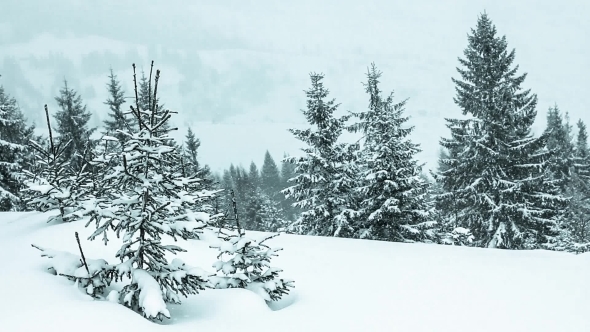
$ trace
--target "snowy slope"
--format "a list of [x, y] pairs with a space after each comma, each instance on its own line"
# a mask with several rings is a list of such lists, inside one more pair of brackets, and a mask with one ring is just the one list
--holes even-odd
[[[425, 331], [536, 331], [590, 331], [590, 254], [579, 255], [542, 251], [507, 251], [418, 244], [400, 244], [371, 241], [283, 235], [272, 241], [285, 249], [273, 263], [285, 270], [285, 277], [296, 280], [296, 289], [271, 310], [259, 296], [247, 290], [208, 290], [183, 301], [183, 305], [168, 305], [173, 318], [161, 324], [152, 323], [118, 304], [93, 300], [82, 293], [64, 278], [51, 275], [44, 269], [46, 262], [30, 244], [78, 253], [73, 232], [79, 231], [87, 258], [105, 258], [114, 264], [115, 241], [106, 248], [100, 242], [90, 243], [84, 239], [91, 229], [84, 229], [83, 222], [58, 225], [45, 224], [46, 214], [33, 213], [0, 213], [0, 261], [4, 263], [0, 279], [0, 330], [5, 331], [182, 331]], [[190, 252], [180, 257], [189, 264], [209, 269], [216, 253], [203, 242], [181, 243]]]

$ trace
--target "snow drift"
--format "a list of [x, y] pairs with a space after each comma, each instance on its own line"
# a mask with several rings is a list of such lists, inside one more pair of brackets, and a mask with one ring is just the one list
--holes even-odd
[[[562, 252], [536, 251], [510, 251], [422, 244], [405, 244], [360, 240], [282, 235], [273, 240], [272, 244], [285, 248], [272, 262], [285, 270], [285, 277], [296, 280], [298, 286], [280, 301], [267, 304], [262, 297], [247, 289], [209, 289], [183, 300], [181, 305], [168, 304], [171, 318], [160, 324], [151, 322], [120, 304], [95, 300], [66, 279], [47, 272], [47, 261], [31, 244], [77, 254], [79, 250], [73, 232], [79, 232], [86, 258], [113, 257], [120, 244], [114, 238], [106, 247], [99, 241], [86, 241], [94, 228], [84, 228], [84, 220], [66, 224], [46, 224], [48, 213], [0, 213], [0, 260], [3, 264], [0, 280], [0, 319], [3, 331], [41, 331], [49, 329], [59, 331], [126, 331], [130, 330], [155, 331], [321, 331], [498, 331], [590, 331], [590, 254], [574, 255]], [[202, 241], [189, 241], [182, 244], [188, 251], [177, 256], [188, 265], [200, 267], [213, 273], [217, 252]], [[265, 236], [252, 231], [251, 236]]]

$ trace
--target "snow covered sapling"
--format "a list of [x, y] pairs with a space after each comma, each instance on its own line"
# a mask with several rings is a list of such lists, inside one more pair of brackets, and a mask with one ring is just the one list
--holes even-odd
[[119, 295], [120, 302], [150, 319], [171, 318], [165, 302], [180, 303], [179, 295], [195, 294], [206, 287], [207, 275], [202, 270], [189, 267], [179, 260], [168, 261], [166, 254], [186, 251], [179, 246], [162, 244], [164, 235], [186, 239], [196, 239], [207, 224], [210, 214], [195, 210], [213, 196], [213, 192], [203, 190], [197, 178], [183, 176], [177, 171], [180, 154], [168, 135], [172, 129], [165, 125], [173, 113], [167, 110], [162, 112], [157, 103], [157, 90], [160, 71], [156, 71], [153, 93], [148, 100], [149, 109], [140, 108], [135, 71], [134, 66], [136, 106], [130, 108], [138, 122], [139, 132], [119, 131], [128, 138], [118, 165], [112, 168], [105, 177], [106, 192], [112, 203], [108, 210], [95, 220], [97, 228], [90, 239], [100, 236], [108, 242], [107, 232], [111, 228], [117, 236], [123, 234], [123, 244], [116, 255], [122, 262], [114, 268], [114, 278], [119, 281], [125, 276], [131, 279], [130, 284], [124, 286]]
[[472, 245], [474, 238], [470, 230], [462, 227], [456, 227], [450, 232], [441, 232], [440, 237], [439, 243], [447, 245], [470, 246]]
[[37, 211], [42, 211], [59, 210], [59, 215], [50, 217], [47, 222], [56, 221], [72, 221], [79, 217], [74, 213], [77, 208], [77, 204], [87, 192], [83, 187], [87, 181], [86, 173], [84, 165], [77, 173], [72, 173], [69, 166], [69, 162], [64, 153], [69, 142], [63, 143], [55, 144], [51, 127], [47, 105], [45, 105], [45, 111], [49, 137], [49, 146], [44, 146], [37, 142], [31, 140], [30, 145], [36, 153], [35, 156], [36, 162], [39, 166], [39, 172], [35, 174], [28, 170], [24, 171], [28, 178], [25, 182], [27, 187], [25, 190], [32, 193], [28, 200], [27, 204], [34, 207]]
[[245, 288], [254, 291], [267, 301], [276, 301], [289, 292], [289, 288], [294, 288], [294, 281], [279, 278], [279, 274], [283, 270], [270, 266], [270, 260], [283, 248], [272, 248], [266, 245], [266, 241], [275, 237], [280, 234], [271, 235], [259, 240], [247, 237], [240, 226], [234, 197], [232, 192], [232, 200], [237, 230], [221, 238], [219, 243], [210, 246], [219, 250], [218, 260], [213, 266], [217, 271], [222, 273], [221, 277], [211, 279], [214, 287], [219, 288]]
[[42, 252], [41, 256], [49, 258], [50, 262], [49, 270], [57, 275], [63, 276], [72, 281], [75, 281], [79, 288], [84, 290], [87, 294], [95, 298], [100, 298], [104, 293], [105, 288], [111, 283], [111, 276], [112, 266], [102, 259], [86, 259], [83, 253], [77, 231], [75, 235], [80, 251], [81, 257], [67, 252], [54, 250], [38, 246], [33, 244], [32, 246]]

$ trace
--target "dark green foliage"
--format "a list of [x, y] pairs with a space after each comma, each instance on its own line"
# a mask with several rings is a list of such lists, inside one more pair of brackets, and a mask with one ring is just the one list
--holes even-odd
[[551, 154], [544, 150], [548, 137], [545, 133], [539, 138], [532, 137], [531, 128], [536, 116], [537, 97], [521, 87], [527, 74], [516, 76], [518, 66], [512, 67], [515, 55], [514, 50], [508, 52], [506, 38], [496, 36], [496, 30], [487, 15], [483, 13], [478, 20], [477, 27], [468, 37], [469, 44], [464, 53], [466, 59], [458, 59], [462, 67], [457, 69], [462, 79], [453, 79], [456, 85], [456, 102], [468, 119], [447, 119], [447, 126], [451, 131], [451, 138], [441, 138], [441, 145], [449, 151], [449, 157], [440, 161], [446, 166], [436, 175], [444, 192], [437, 197], [439, 207], [453, 207], [456, 213], [454, 223], [470, 230], [475, 238], [474, 244], [480, 246], [516, 249], [538, 248], [555, 240], [559, 233], [558, 219], [568, 200], [560, 195], [559, 189], [547, 176], [547, 162]]

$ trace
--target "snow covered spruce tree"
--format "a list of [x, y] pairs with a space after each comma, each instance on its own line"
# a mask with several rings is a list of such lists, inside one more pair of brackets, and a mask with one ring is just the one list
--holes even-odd
[[265, 153], [264, 160], [260, 174], [261, 182], [261, 187], [264, 193], [273, 199], [277, 199], [280, 193], [278, 192], [282, 189], [281, 186], [280, 179], [279, 170], [274, 160], [270, 154], [268, 150]]
[[420, 150], [418, 145], [411, 142], [407, 137], [414, 128], [404, 125], [409, 118], [403, 116], [406, 100], [393, 104], [393, 93], [384, 98], [378, 86], [381, 73], [373, 63], [367, 74], [368, 81], [364, 84], [371, 101], [367, 111], [355, 114], [359, 122], [352, 127], [363, 134], [360, 163], [361, 173], [358, 190], [362, 199], [360, 206], [361, 219], [357, 236], [370, 239], [405, 242], [410, 241], [428, 241], [434, 238], [433, 223], [430, 215], [431, 207], [427, 200], [429, 185], [422, 176], [422, 170], [415, 157]]
[[323, 85], [324, 74], [311, 73], [311, 88], [306, 92], [307, 98], [307, 109], [302, 111], [312, 128], [304, 130], [290, 129], [295, 137], [307, 145], [303, 150], [305, 154], [300, 157], [289, 157], [284, 160], [295, 165], [296, 176], [290, 181], [293, 185], [281, 191], [284, 195], [297, 201], [293, 204], [302, 209], [301, 216], [290, 226], [293, 232], [312, 235], [350, 237], [355, 233], [355, 219], [359, 215], [355, 209], [352, 189], [355, 185], [355, 178], [357, 173], [355, 154], [357, 146], [337, 142], [350, 116], [335, 118], [334, 113], [338, 107], [334, 99], [326, 100], [329, 92]]
[[109, 94], [108, 99], [103, 103], [109, 107], [108, 119], [104, 120], [105, 135], [113, 136], [117, 138], [120, 143], [124, 144], [128, 137], [119, 131], [129, 130], [137, 126], [137, 122], [133, 116], [130, 116], [124, 111], [123, 106], [125, 103], [124, 92], [118, 79], [111, 68], [109, 77], [109, 81], [107, 84], [107, 90]]
[[234, 192], [232, 190], [230, 194], [235, 225], [228, 227], [227, 233], [220, 233], [221, 237], [217, 243], [210, 246], [219, 250], [218, 261], [212, 265], [221, 275], [210, 279], [211, 285], [216, 288], [243, 288], [248, 289], [258, 294], [266, 301], [277, 301], [289, 292], [289, 289], [294, 287], [294, 281], [280, 278], [279, 274], [283, 269], [270, 266], [270, 261], [283, 248], [271, 248], [265, 242], [280, 234], [269, 235], [261, 239], [255, 239], [246, 235], [240, 223]]
[[[91, 136], [95, 128], [88, 128], [88, 122], [91, 116], [83, 102], [80, 95], [73, 89], [69, 87], [67, 81], [64, 80], [64, 86], [60, 91], [60, 95], [55, 98], [60, 108], [54, 115], [57, 125], [56, 131], [59, 135], [58, 140], [63, 147], [64, 156], [68, 159], [70, 166], [74, 172], [80, 171], [84, 165], [82, 156], [87, 147]], [[65, 142], [70, 142], [66, 146]]]
[[56, 144], [51, 127], [47, 105], [45, 105], [45, 112], [49, 135], [48, 142], [44, 144], [31, 140], [30, 147], [35, 151], [35, 162], [37, 166], [35, 173], [27, 169], [24, 173], [27, 178], [25, 182], [27, 188], [23, 190], [29, 192], [26, 203], [34, 209], [43, 212], [53, 210], [59, 210], [59, 215], [49, 217], [47, 221], [67, 222], [79, 219], [80, 215], [76, 212], [80, 209], [80, 201], [84, 200], [90, 189], [88, 174], [85, 170], [85, 164], [77, 171], [73, 171], [70, 166], [71, 159], [67, 154], [67, 148], [72, 142], [63, 140]]
[[549, 108], [547, 115], [547, 121], [546, 134], [548, 138], [546, 146], [548, 150], [552, 152], [551, 156], [548, 162], [548, 169], [552, 178], [559, 187], [562, 193], [568, 185], [571, 175], [570, 171], [573, 167], [574, 149], [574, 145], [572, 141], [572, 137], [571, 128], [568, 122], [564, 120], [563, 116], [557, 105]]
[[458, 59], [463, 67], [457, 69], [462, 79], [454, 79], [457, 93], [455, 102], [469, 119], [447, 119], [447, 126], [451, 131], [451, 138], [441, 138], [441, 146], [452, 152], [448, 158], [440, 161], [448, 167], [436, 174], [445, 192], [437, 196], [438, 206], [453, 206], [456, 214], [455, 223], [473, 232], [475, 245], [493, 248], [522, 249], [538, 248], [554, 240], [558, 233], [557, 218], [568, 202], [559, 192], [559, 188], [548, 178], [547, 163], [550, 153], [544, 149], [548, 136], [544, 134], [538, 138], [532, 137], [531, 128], [536, 116], [537, 97], [528, 90], [523, 91], [521, 87], [527, 74], [516, 76], [518, 67], [511, 68], [515, 55], [514, 50], [508, 53], [506, 38], [496, 36], [496, 29], [485, 12], [478, 19], [477, 27], [468, 37], [468, 46], [464, 52], [466, 59]]
[[[295, 169], [295, 165], [284, 160], [289, 157], [288, 153], [283, 155], [283, 160], [281, 160], [281, 190], [290, 186], [289, 180], [296, 176]], [[291, 198], [285, 198], [283, 194], [280, 199], [281, 206], [285, 220], [293, 221], [296, 220], [300, 210], [292, 205], [296, 202]]]
[[[441, 182], [436, 180], [438, 177], [436, 173], [431, 171], [430, 173], [435, 180], [431, 185], [432, 203], [435, 207], [433, 212], [434, 218], [437, 222], [437, 242], [441, 244], [467, 246], [472, 244], [474, 238], [470, 230], [459, 226], [457, 222], [459, 211], [457, 202], [453, 199], [441, 201], [439, 195], [446, 193]], [[437, 169], [439, 174], [451, 168], [445, 164], [445, 160], [457, 158], [452, 149], [450, 153], [444, 148], [441, 147], [439, 154], [438, 168]], [[446, 194], [452, 198], [453, 192], [447, 192]]]
[[576, 142], [572, 160], [574, 165], [569, 169], [570, 175], [568, 183], [565, 189], [565, 195], [570, 198], [569, 204], [563, 219], [568, 236], [565, 240], [566, 250], [579, 253], [582, 252], [590, 251], [590, 153], [587, 142], [588, 137], [585, 125], [580, 119], [577, 124], [578, 130]]
[[23, 179], [21, 175], [25, 158], [27, 140], [31, 138], [34, 128], [27, 126], [26, 121], [15, 99], [5, 92], [4, 87], [0, 85], [0, 211], [8, 211], [15, 210], [21, 206], [20, 191], [23, 187]]
[[208, 189], [212, 189], [215, 187], [214, 180], [208, 165], [201, 164], [198, 160], [198, 149], [201, 144], [200, 139], [196, 138], [194, 132], [189, 128], [186, 137], [186, 144], [183, 150], [183, 166], [186, 170], [186, 174], [191, 175], [195, 175], [201, 179], [201, 183]]
[[[125, 275], [132, 280], [120, 292], [119, 301], [149, 319], [161, 319], [171, 317], [165, 303], [180, 303], [179, 295], [195, 294], [206, 287], [207, 274], [198, 268], [191, 268], [178, 259], [169, 262], [165, 254], [185, 251], [181, 246], [162, 244], [163, 235], [168, 235], [174, 238], [194, 239], [199, 237], [200, 230], [206, 226], [210, 217], [208, 213], [194, 209], [213, 196], [214, 192], [202, 190], [197, 178], [181, 176], [177, 166], [181, 154], [170, 142], [168, 131], [161, 128], [170, 120], [172, 112], [161, 109], [157, 103], [159, 69], [155, 77], [153, 93], [148, 99], [148, 109], [142, 109], [136, 91], [136, 103], [131, 109], [139, 123], [137, 131], [120, 131], [129, 138], [118, 165], [106, 175], [104, 185], [109, 185], [106, 194], [111, 198], [111, 205], [103, 208], [94, 215], [91, 221], [95, 221], [97, 228], [90, 238], [102, 237], [106, 244], [108, 240], [107, 232], [111, 230], [123, 236], [123, 244], [116, 255], [122, 262], [113, 268], [114, 279], [120, 279]], [[134, 82], [136, 80], [134, 64]]]

